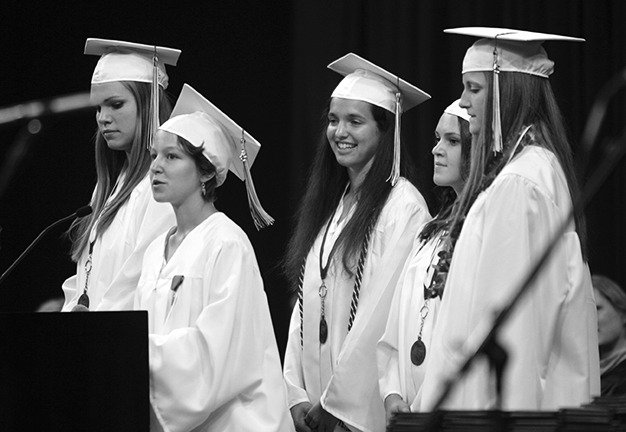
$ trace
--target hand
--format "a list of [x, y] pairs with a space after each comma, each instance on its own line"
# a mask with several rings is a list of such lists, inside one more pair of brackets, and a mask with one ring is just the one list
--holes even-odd
[[386, 414], [386, 424], [389, 425], [392, 416], [396, 413], [401, 412], [406, 413], [410, 412], [410, 408], [408, 404], [402, 399], [400, 395], [393, 393], [386, 397], [384, 403]]
[[313, 405], [309, 402], [303, 402], [294, 406], [290, 409], [292, 418], [297, 432], [312, 432], [312, 430], [305, 422], [305, 417]]
[[331, 414], [329, 413], [322, 407], [319, 401], [311, 408], [306, 416], [305, 420], [310, 427], [320, 432], [333, 432], [339, 420]]

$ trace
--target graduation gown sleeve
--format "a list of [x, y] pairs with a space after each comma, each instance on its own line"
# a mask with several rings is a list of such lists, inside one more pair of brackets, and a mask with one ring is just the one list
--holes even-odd
[[[149, 335], [152, 406], [162, 428], [167, 431], [208, 430], [235, 431], [285, 431], [294, 430], [287, 410], [279, 360], [261, 278], [252, 249], [248, 242], [234, 236], [216, 240], [210, 235], [203, 239], [196, 239], [196, 251], [207, 245], [208, 253], [199, 256], [178, 256], [185, 279], [176, 298], [166, 319], [165, 328]], [[186, 267], [185, 261], [200, 263], [203, 267], [198, 274]], [[162, 300], [153, 311], [155, 321], [166, 315], [158, 311], [164, 307]], [[161, 277], [166, 280], [166, 292], [172, 273], [164, 266]]]

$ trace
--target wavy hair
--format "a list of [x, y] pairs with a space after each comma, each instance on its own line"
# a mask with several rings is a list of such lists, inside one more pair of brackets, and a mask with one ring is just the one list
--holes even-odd
[[[97, 179], [95, 190], [91, 202], [93, 212], [87, 217], [75, 220], [71, 225], [68, 231], [69, 238], [72, 243], [70, 253], [72, 260], [77, 262], [85, 249], [88, 245], [90, 232], [96, 224], [96, 236], [100, 236], [110, 225], [118, 211], [128, 200], [134, 188], [143, 180], [147, 173], [151, 162], [150, 155], [147, 149], [150, 132], [149, 128], [150, 108], [150, 84], [146, 83], [130, 81], [120, 81], [122, 85], [132, 93], [137, 106], [137, 119], [134, 136], [129, 153], [110, 149], [101, 133], [97, 129], [95, 139], [95, 160]], [[159, 87], [160, 97], [159, 116], [161, 123], [168, 119], [172, 109], [171, 104], [166, 93]], [[116, 183], [122, 173], [124, 175], [119, 192], [107, 205], [107, 200], [113, 191]]]

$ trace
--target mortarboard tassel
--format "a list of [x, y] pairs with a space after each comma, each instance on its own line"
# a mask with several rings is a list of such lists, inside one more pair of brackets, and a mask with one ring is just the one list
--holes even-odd
[[150, 135], [148, 141], [148, 150], [150, 150], [154, 143], [154, 138], [157, 130], [160, 125], [159, 112], [159, 99], [158, 76], [158, 62], [157, 47], [154, 45], [153, 62], [153, 70], [151, 86], [151, 93], [150, 114], [149, 127]]
[[398, 84], [398, 91], [395, 96], [396, 96], [395, 111], [395, 123], [394, 142], [393, 159], [392, 170], [389, 177], [388, 176], [387, 181], [390, 181], [392, 186], [395, 186], [400, 176], [400, 161], [401, 151], [400, 147], [401, 131], [401, 117], [402, 113], [401, 102], [401, 94], [399, 90], [399, 82]]
[[499, 76], [500, 71], [498, 66], [497, 43], [497, 36], [495, 40], [493, 55], [494, 55], [493, 66], [493, 96], [492, 119], [493, 145], [493, 150], [494, 154], [501, 153], [503, 148], [501, 124], [500, 105]]
[[247, 158], [247, 153], [245, 147], [246, 142], [243, 129], [242, 130], [242, 136], [240, 140], [242, 150], [241, 151], [240, 158], [243, 164], [246, 189], [247, 193], [250, 212], [257, 230], [267, 227], [273, 224], [274, 220], [262, 207], [258, 198], [252, 179]]

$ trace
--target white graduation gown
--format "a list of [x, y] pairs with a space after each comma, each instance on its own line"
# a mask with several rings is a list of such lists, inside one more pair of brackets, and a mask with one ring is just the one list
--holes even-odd
[[424, 286], [428, 287], [432, 277], [432, 265], [436, 265], [439, 259], [437, 253], [443, 248], [440, 233], [426, 242], [416, 239], [412, 250], [407, 259], [393, 298], [385, 331], [377, 346], [377, 352], [380, 394], [383, 401], [391, 394], [399, 394], [414, 412], [419, 410], [419, 396], [432, 344], [432, 334], [440, 303], [439, 297], [429, 299], [421, 337], [426, 347], [426, 358], [421, 365], [417, 366], [412, 363], [410, 357], [411, 348], [419, 333], [421, 324], [421, 310], [425, 303], [424, 294]]
[[[489, 188], [478, 197], [468, 214], [455, 249], [433, 338], [434, 343], [423, 386], [421, 409], [430, 410], [439, 395], [442, 381], [458, 364], [465, 355], [458, 349], [459, 343], [475, 347], [484, 335], [495, 308], [505, 304], [555, 231], [565, 218], [572, 204], [564, 174], [554, 154], [540, 147], [532, 145], [524, 148], [500, 173]], [[562, 237], [552, 257], [502, 329], [498, 340], [508, 351], [509, 359], [503, 380], [503, 410], [554, 410], [560, 407], [575, 407], [589, 401], [591, 396], [599, 394], [599, 368], [596, 311], [588, 266], [583, 261], [578, 237], [573, 223]], [[444, 407], [454, 409], [484, 409], [492, 406], [494, 399], [493, 382], [484, 361], [474, 367], [467, 378], [459, 382]]]
[[[340, 252], [333, 258], [326, 280], [328, 291], [325, 302], [325, 310], [328, 327], [328, 340], [321, 347], [319, 340], [320, 300], [318, 289], [321, 283], [319, 264], [319, 255], [324, 230], [320, 232], [307, 258], [303, 287], [304, 321], [304, 349], [300, 344], [300, 319], [297, 306], [293, 310], [285, 358], [284, 375], [287, 386], [289, 407], [308, 401], [314, 404], [320, 401], [324, 409], [345, 423], [351, 430], [380, 431], [385, 429], [385, 413], [378, 387], [375, 347], [383, 332], [396, 283], [416, 234], [430, 217], [425, 201], [415, 187], [402, 177], [392, 190], [373, 232], [364, 268], [357, 313], [351, 332], [347, 331], [354, 280], [343, 271]], [[324, 264], [328, 259], [329, 252], [344, 226], [349, 216], [338, 222], [343, 208], [341, 201], [329, 229], [324, 251]]]
[[[90, 300], [90, 310], [95, 311], [120, 310], [131, 310], [133, 306], [133, 298], [141, 270], [142, 259], [147, 246], [159, 235], [175, 224], [174, 214], [170, 203], [158, 203], [153, 199], [149, 177], [147, 175], [134, 189], [126, 203], [121, 207], [104, 233], [95, 240], [92, 257], [92, 268], [89, 279], [88, 295]], [[77, 273], [65, 281], [62, 286], [65, 296], [64, 311], [69, 311], [75, 306], [84, 289], [86, 275], [84, 266], [89, 253], [86, 248], [77, 264]]]
[[[134, 307], [149, 311], [149, 359], [151, 382], [150, 394], [152, 411], [151, 431], [247, 431], [270, 432], [294, 431], [294, 427], [286, 402], [285, 386], [282, 379], [280, 361], [263, 284], [253, 249], [244, 232], [222, 212], [213, 214], [191, 231], [166, 263], [164, 257], [166, 233], [158, 237], [147, 249]], [[174, 277], [181, 275], [185, 277], [174, 297], [171, 288]]]

